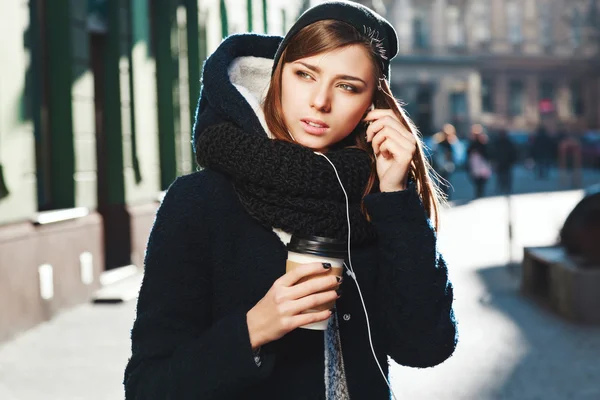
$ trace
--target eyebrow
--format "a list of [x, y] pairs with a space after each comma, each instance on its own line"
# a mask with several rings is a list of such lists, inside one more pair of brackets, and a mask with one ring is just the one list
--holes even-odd
[[[340, 74], [335, 76], [335, 78], [340, 79], [356, 81], [362, 82], [365, 86], [368, 86], [366, 82], [363, 80], [357, 77], [349, 75]], [[321, 69], [319, 67], [300, 61], [296, 61], [296, 62], [317, 73], [321, 73]]]

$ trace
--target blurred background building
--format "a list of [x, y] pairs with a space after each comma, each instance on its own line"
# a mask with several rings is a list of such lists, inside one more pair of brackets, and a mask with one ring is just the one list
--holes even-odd
[[21, 0], [3, 2], [0, 8], [0, 24], [3, 28], [0, 74], [0, 341], [49, 318], [61, 309], [89, 299], [91, 294], [111, 277], [106, 271], [126, 271], [128, 265], [142, 266], [146, 241], [161, 194], [177, 176], [192, 172], [194, 165], [191, 144], [191, 126], [199, 93], [202, 63], [224, 37], [235, 32], [248, 31], [282, 34], [297, 16], [301, 2], [286, 0]]
[[532, 131], [544, 122], [550, 130], [586, 130], [600, 128], [600, 64], [598, 60], [600, 39], [600, 2], [596, 0], [374, 0], [369, 3], [392, 20], [398, 31], [401, 54], [393, 61], [392, 78], [394, 94], [407, 103], [407, 109], [424, 135], [430, 135], [447, 122], [456, 125], [459, 136], [465, 136], [471, 123], [481, 123], [490, 128], [505, 128], [511, 131]]

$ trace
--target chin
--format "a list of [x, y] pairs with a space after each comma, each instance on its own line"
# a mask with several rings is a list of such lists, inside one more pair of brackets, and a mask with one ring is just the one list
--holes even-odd
[[329, 146], [320, 145], [314, 144], [309, 144], [298, 142], [298, 143], [304, 147], [308, 148], [316, 152], [321, 152], [323, 153], [327, 151], [329, 147]]
[[332, 144], [323, 138], [315, 137], [302, 133], [294, 136], [296, 143], [297, 143], [303, 146], [311, 149], [315, 151], [322, 151], [327, 149]]

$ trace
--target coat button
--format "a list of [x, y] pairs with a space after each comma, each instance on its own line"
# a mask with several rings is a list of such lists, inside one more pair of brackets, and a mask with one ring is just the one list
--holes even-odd
[[351, 317], [351, 315], [349, 314], [344, 314], [343, 317], [344, 321], [349, 321]]

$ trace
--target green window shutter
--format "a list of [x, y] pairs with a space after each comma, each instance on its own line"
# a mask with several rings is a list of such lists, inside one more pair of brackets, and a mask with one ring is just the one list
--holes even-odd
[[187, 17], [187, 28], [188, 60], [189, 94], [189, 100], [190, 126], [193, 126], [196, 107], [200, 90], [200, 72], [202, 67], [201, 60], [201, 48], [199, 32], [198, 4], [196, 0], [188, 2], [186, 7]]
[[228, 36], [229, 34], [228, 24], [227, 9], [225, 0], [220, 0], [220, 9], [221, 25], [222, 37], [224, 38]]
[[75, 183], [74, 179], [75, 165], [75, 155], [72, 120], [72, 99], [71, 95], [72, 75], [72, 49], [70, 3], [66, 0], [59, 0], [51, 7], [45, 8], [47, 25], [54, 28], [47, 30], [47, 40], [49, 59], [48, 71], [49, 81], [49, 94], [48, 98], [50, 122], [50, 146], [51, 152], [50, 162], [51, 178], [52, 208], [70, 208], [75, 206]]
[[262, 2], [263, 8], [262, 6], [263, 14], [263, 25], [264, 33], [268, 33], [268, 17], [267, 0], [262, 0]]
[[123, 27], [121, 21], [120, 6], [119, 2], [110, 2], [107, 6], [107, 20], [110, 27], [108, 31], [107, 41], [105, 49], [105, 73], [104, 82], [105, 86], [104, 101], [104, 113], [103, 117], [105, 137], [106, 155], [106, 160], [100, 161], [106, 168], [106, 177], [107, 187], [106, 200], [108, 205], [124, 204], [125, 198], [124, 164], [123, 157], [123, 140], [121, 98], [121, 75], [119, 62], [121, 57], [121, 35]]
[[155, 0], [155, 10], [156, 48], [156, 62], [158, 113], [159, 149], [161, 189], [166, 190], [175, 179], [177, 175], [175, 140], [175, 125], [173, 83], [176, 78], [176, 74], [171, 45], [172, 41], [172, 29], [175, 18], [173, 3], [169, 0]]
[[253, 4], [252, 0], [247, 0], [247, 22], [248, 32], [252, 32], [253, 30]]
[[282, 18], [282, 36], [286, 36], [285, 35], [287, 31], [286, 20], [286, 10], [282, 8], [281, 12]]

